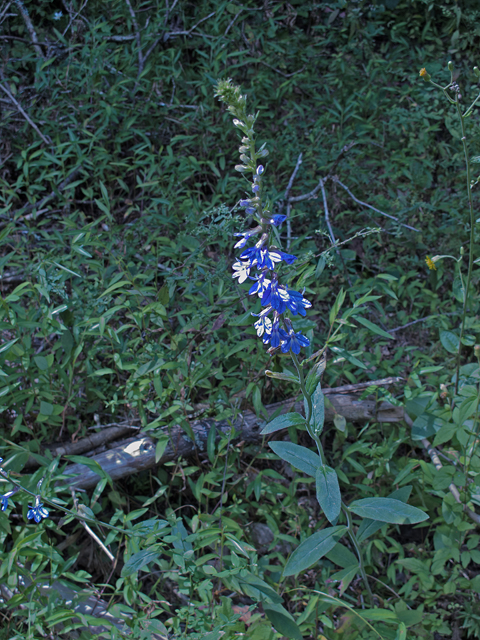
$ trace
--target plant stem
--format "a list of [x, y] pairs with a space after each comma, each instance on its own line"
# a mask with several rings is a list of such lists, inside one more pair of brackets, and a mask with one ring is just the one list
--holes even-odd
[[459, 117], [462, 131], [462, 142], [464, 151], [466, 167], [467, 191], [469, 203], [470, 217], [470, 234], [469, 245], [468, 268], [466, 286], [464, 292], [464, 300], [459, 344], [457, 356], [455, 387], [455, 395], [458, 391], [459, 377], [459, 373], [461, 358], [462, 341], [464, 333], [467, 308], [473, 265], [474, 241], [474, 225], [475, 225], [471, 185], [470, 166], [470, 160], [468, 156], [468, 152], [465, 129], [465, 123], [457, 95], [456, 104], [457, 112]]
[[352, 522], [350, 514], [347, 507], [342, 503], [342, 509], [346, 517], [347, 521], [348, 530], [348, 534], [357, 554], [358, 558], [359, 566], [359, 571], [361, 575], [368, 593], [369, 598], [371, 607], [374, 608], [374, 601], [372, 592], [369, 584], [367, 575], [364, 568], [363, 556], [362, 551], [358, 542], [355, 534], [353, 530]]
[[311, 395], [307, 392], [302, 368], [298, 360], [298, 357], [291, 351], [291, 356], [299, 377], [299, 384], [307, 404], [306, 421], [308, 433], [315, 442], [317, 447], [322, 466], [325, 465], [323, 448], [318, 435], [312, 430], [310, 423], [313, 413], [313, 405]]

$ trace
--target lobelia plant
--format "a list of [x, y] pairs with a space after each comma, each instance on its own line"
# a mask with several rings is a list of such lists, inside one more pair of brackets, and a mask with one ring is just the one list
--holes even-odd
[[[356, 574], [360, 573], [372, 607], [374, 598], [365, 569], [361, 544], [366, 538], [380, 529], [384, 523], [403, 524], [420, 523], [429, 517], [420, 509], [406, 504], [411, 487], [403, 487], [386, 497], [375, 497], [356, 500], [347, 504], [343, 502], [337, 472], [328, 465], [320, 437], [324, 426], [324, 398], [320, 381], [325, 367], [325, 359], [320, 360], [325, 347], [309, 358], [302, 361], [300, 357], [301, 348], [309, 346], [310, 342], [301, 332], [295, 330], [290, 316], [305, 315], [311, 304], [301, 292], [296, 291], [281, 281], [279, 272], [283, 262], [290, 266], [298, 258], [282, 251], [278, 228], [287, 217], [283, 215], [271, 215], [271, 204], [264, 195], [263, 178], [266, 168], [257, 161], [269, 155], [264, 143], [257, 151], [254, 125], [257, 117], [246, 112], [246, 97], [230, 79], [218, 81], [215, 95], [224, 103], [234, 118], [233, 123], [243, 134], [239, 151], [242, 163], [234, 168], [244, 176], [252, 175], [251, 194], [239, 202], [245, 212], [257, 225], [248, 231], [234, 234], [241, 239], [235, 244], [235, 249], [243, 249], [233, 266], [234, 276], [240, 284], [252, 281], [248, 294], [260, 298], [261, 310], [251, 315], [258, 318], [253, 325], [271, 355], [279, 351], [291, 357], [296, 373], [266, 371], [268, 377], [297, 382], [303, 395], [305, 417], [293, 411], [276, 417], [261, 431], [265, 436], [289, 427], [305, 429], [315, 444], [317, 451], [288, 442], [273, 441], [268, 444], [279, 457], [315, 479], [317, 500], [330, 526], [322, 528], [302, 542], [292, 553], [285, 565], [283, 576], [296, 575], [314, 565], [334, 548], [347, 559], [346, 568], [333, 576], [333, 580], [341, 582], [341, 595]], [[330, 322], [332, 326], [342, 301], [339, 295], [332, 311]], [[345, 536], [349, 538], [357, 557], [339, 541]], [[304, 364], [313, 360], [313, 365], [308, 373], [304, 373]], [[339, 324], [345, 324], [351, 312], [345, 312]], [[246, 247], [252, 238], [256, 239], [254, 246]], [[402, 622], [398, 632], [403, 634]], [[360, 525], [355, 517], [362, 519]]]

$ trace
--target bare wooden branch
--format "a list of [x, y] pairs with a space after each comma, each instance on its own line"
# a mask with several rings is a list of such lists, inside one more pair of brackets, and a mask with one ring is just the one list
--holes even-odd
[[368, 208], [378, 213], [395, 221], [402, 226], [411, 230], [418, 232], [419, 230], [409, 225], [400, 222], [397, 217], [393, 216], [382, 211], [371, 205], [360, 200], [353, 195], [349, 188], [345, 185], [335, 176], [332, 176], [332, 181], [340, 185], [348, 194], [353, 200], [359, 204]]
[[52, 142], [50, 138], [46, 136], [44, 136], [38, 127], [31, 119], [20, 104], [11, 93], [7, 87], [5, 87], [0, 81], [0, 88], [8, 97], [11, 102], [15, 105], [17, 109], [25, 119], [47, 145], [52, 145]]
[[31, 39], [37, 53], [44, 61], [45, 57], [41, 48], [39, 44], [35, 29], [31, 20], [27, 9], [21, 0], [14, 0], [17, 7], [21, 15], [30, 34]]
[[137, 43], [138, 55], [138, 63], [137, 80], [135, 86], [137, 85], [139, 79], [144, 67], [144, 60], [141, 43], [140, 30], [136, 19], [136, 15], [134, 10], [131, 4], [130, 0], [124, 0], [127, 5], [132, 19], [133, 26], [135, 31], [135, 38]]
[[[114, 481], [153, 467], [156, 463], [155, 456], [156, 441], [148, 436], [132, 438], [120, 446], [92, 457]], [[404, 409], [384, 401], [377, 402], [373, 399], [358, 400], [358, 396], [339, 393], [329, 393], [328, 398], [332, 406], [325, 407], [325, 421], [332, 422], [336, 413], [344, 416], [348, 421], [361, 422], [369, 421], [386, 422], [401, 422], [404, 418]], [[199, 452], [205, 452], [208, 433], [213, 426], [219, 435], [229, 433], [231, 428], [227, 421], [217, 422], [211, 419], [197, 421], [191, 425], [194, 439], [190, 439], [178, 425], [169, 430], [169, 442], [158, 464], [182, 457], [188, 457]], [[235, 423], [236, 441], [252, 442], [262, 442], [263, 436], [259, 434], [265, 423], [250, 411], [245, 411]], [[76, 488], [88, 489], [94, 487], [101, 478], [83, 464], [74, 464], [66, 467], [65, 474], [72, 476], [71, 485]], [[303, 414], [303, 403], [290, 400], [286, 402], [272, 404], [266, 407], [269, 417], [279, 409], [283, 413], [293, 409]]]

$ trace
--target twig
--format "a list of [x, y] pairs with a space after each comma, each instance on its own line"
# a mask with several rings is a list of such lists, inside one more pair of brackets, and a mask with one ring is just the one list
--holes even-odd
[[302, 72], [305, 68], [305, 66], [304, 66], [300, 69], [294, 72], [288, 74], [278, 69], [262, 60], [258, 59], [255, 59], [255, 62], [257, 62], [272, 69], [272, 70], [286, 78], [289, 78]]
[[36, 51], [39, 56], [44, 60], [46, 59], [40, 46], [38, 40], [33, 24], [31, 20], [27, 9], [21, 0], [14, 0], [17, 7], [22, 17], [29, 32]]
[[[438, 314], [433, 314], [435, 315], [430, 315], [410, 322], [404, 325], [386, 331], [389, 333], [391, 333], [402, 330], [408, 327], [418, 323], [421, 322], [434, 318], [438, 317]], [[457, 312], [448, 312], [450, 313], [446, 313], [442, 314], [442, 316], [446, 316], [457, 315]]]
[[194, 30], [203, 22], [216, 14], [216, 10], [202, 19], [198, 22], [190, 29], [186, 31], [181, 31], [165, 32], [162, 36], [158, 37], [150, 47], [145, 54], [143, 58], [144, 63], [161, 40], [165, 42], [172, 36], [186, 35], [187, 36], [191, 35]]
[[394, 220], [404, 227], [414, 231], [419, 232], [419, 230], [409, 225], [400, 222], [397, 217], [393, 216], [382, 211], [376, 208], [371, 205], [360, 200], [354, 196], [347, 186], [342, 183], [336, 176], [332, 176], [331, 179], [334, 182], [340, 185], [350, 196], [354, 201], [361, 205], [371, 209], [376, 212], [384, 216]]
[[[474, 511], [465, 505], [462, 501], [457, 487], [452, 482], [448, 487], [456, 502], [462, 505], [465, 512], [475, 523], [480, 524], [480, 516]], [[434, 447], [430, 443], [427, 439], [422, 439], [421, 441], [433, 463], [436, 469], [440, 470], [443, 466], [438, 456], [438, 453]]]
[[130, 0], [124, 0], [128, 7], [132, 20], [135, 31], [135, 38], [137, 42], [138, 54], [138, 69], [136, 82], [134, 87], [136, 88], [140, 76], [143, 70], [144, 66], [144, 60], [142, 50], [140, 32], [137, 20], [136, 19], [136, 15], [131, 4]]
[[240, 10], [234, 17], [227, 27], [224, 33], [224, 36], [226, 36], [236, 20], [243, 10], [243, 8], [240, 9]]
[[[113, 555], [86, 522], [80, 519], [80, 524], [84, 527], [87, 532], [95, 541], [106, 554], [113, 563], [116, 559]], [[76, 511], [78, 511], [78, 500], [75, 492], [75, 488], [71, 487], [71, 493]]]
[[0, 88], [9, 98], [12, 103], [16, 106], [18, 110], [46, 144], [48, 145], [52, 145], [52, 140], [48, 136], [44, 136], [41, 132], [38, 127], [31, 119], [18, 102], [6, 87], [0, 82]]
[[[333, 245], [336, 245], [337, 241], [336, 240], [330, 223], [329, 214], [326, 196], [326, 193], [324, 185], [324, 181], [321, 181], [320, 186], [322, 192], [326, 224], [328, 229], [330, 238]], [[335, 247], [338, 256], [340, 254], [338, 246]]]
[[34, 203], [26, 206], [14, 212], [12, 217], [16, 218], [16, 221], [24, 219], [25, 220], [29, 220], [33, 217], [31, 214], [27, 215], [22, 215], [37, 208], [39, 209], [36, 215], [46, 212], [49, 209], [42, 209], [46, 203], [55, 198], [58, 197], [59, 193], [76, 177], [82, 168], [82, 164], [72, 171], [72, 173], [58, 186], [57, 191], [52, 191], [49, 195], [44, 197], [39, 203]]
[[287, 201], [287, 218], [286, 222], [287, 226], [287, 249], [289, 249], [291, 241], [291, 218], [290, 220], [291, 205], [288, 199], [295, 178], [299, 168], [302, 163], [303, 153], [301, 152], [298, 157], [296, 165], [288, 183], [283, 201], [279, 209], [281, 213], [285, 201]]

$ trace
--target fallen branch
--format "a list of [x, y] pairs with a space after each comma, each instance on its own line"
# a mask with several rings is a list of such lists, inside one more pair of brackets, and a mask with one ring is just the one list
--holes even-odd
[[0, 88], [8, 97], [11, 103], [14, 104], [17, 109], [25, 119], [47, 145], [52, 145], [52, 140], [48, 136], [44, 136], [38, 127], [31, 119], [20, 104], [14, 97], [8, 89], [0, 81]]
[[[212, 428], [216, 429], [218, 439], [221, 433], [229, 433], [231, 427], [227, 421], [218, 422], [211, 419], [204, 419], [191, 424], [193, 439], [189, 438], [180, 426], [175, 426], [169, 430], [169, 441], [164, 453], [157, 463], [155, 454], [156, 440], [147, 436], [139, 438], [130, 438], [119, 446], [94, 456], [90, 459], [97, 463], [114, 481], [175, 459], [190, 457], [196, 453], [206, 451], [208, 434]], [[325, 409], [325, 420], [332, 423], [335, 415], [339, 414], [345, 417], [347, 421], [360, 422], [374, 421], [379, 422], [401, 422], [404, 418], [404, 407], [395, 406], [388, 402], [371, 399], [359, 400], [354, 394], [338, 393], [338, 389], [326, 390], [330, 404]], [[245, 411], [235, 423], [236, 440], [250, 443], [261, 442], [264, 437], [260, 433], [265, 423], [250, 411]], [[82, 464], [72, 464], [65, 469], [64, 474], [72, 477], [70, 484], [75, 488], [91, 489], [99, 482], [100, 476]], [[283, 413], [293, 409], [303, 414], [303, 403], [287, 400], [289, 401], [268, 405], [266, 409], [270, 418], [278, 410]], [[363, 386], [370, 386], [373, 382]]]

